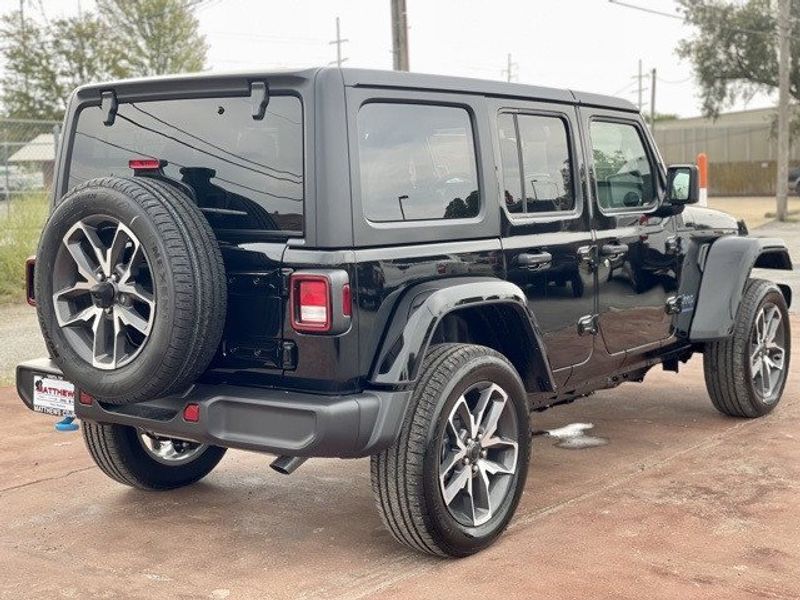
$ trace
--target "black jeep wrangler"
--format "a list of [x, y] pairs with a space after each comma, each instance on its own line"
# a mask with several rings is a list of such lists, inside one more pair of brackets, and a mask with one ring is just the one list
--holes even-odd
[[53, 207], [29, 273], [29, 291], [51, 356], [18, 366], [17, 391], [30, 409], [79, 417], [88, 450], [102, 471], [123, 484], [154, 490], [186, 486], [209, 474], [228, 447], [277, 454], [272, 467], [289, 474], [309, 457], [371, 457], [372, 488], [386, 525], [399, 542], [434, 555], [466, 556], [488, 546], [507, 526], [524, 488], [530, 455], [529, 413], [629, 381], [641, 381], [653, 365], [675, 371], [696, 352], [704, 353], [705, 379], [714, 407], [733, 417], [758, 417], [771, 411], [781, 399], [790, 360], [789, 287], [749, 278], [752, 267], [792, 269], [787, 249], [780, 240], [750, 238], [743, 223], [716, 211], [686, 206], [698, 201], [698, 172], [691, 164], [666, 168], [635, 106], [611, 97], [541, 87], [402, 73], [327, 68], [292, 72], [176, 77], [115, 82], [79, 88], [70, 102], [58, 158]]

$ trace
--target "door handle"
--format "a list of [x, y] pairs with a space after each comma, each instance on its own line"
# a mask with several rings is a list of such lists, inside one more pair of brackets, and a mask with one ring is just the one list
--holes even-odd
[[628, 244], [610, 243], [601, 246], [600, 251], [602, 256], [607, 257], [618, 257], [628, 252], [629, 248]]
[[534, 271], [543, 270], [550, 267], [552, 260], [552, 255], [548, 252], [541, 251], [543, 252], [531, 253], [523, 253], [516, 256], [515, 261], [518, 267]]

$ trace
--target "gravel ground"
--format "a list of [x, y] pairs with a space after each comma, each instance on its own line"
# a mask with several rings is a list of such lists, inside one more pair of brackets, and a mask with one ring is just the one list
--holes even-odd
[[[517, 514], [505, 536], [485, 552], [464, 560], [438, 560], [410, 552], [393, 542], [374, 509], [367, 460], [311, 459], [290, 477], [269, 470], [269, 456], [232, 450], [202, 483], [173, 492], [147, 493], [120, 486], [102, 474], [86, 453], [80, 433], [57, 433], [52, 418], [27, 411], [11, 388], [0, 389], [0, 590], [0, 599], [50, 598], [193, 599], [440, 599], [535, 598], [649, 600], [787, 600], [800, 598], [800, 437], [800, 363], [795, 361], [782, 404], [766, 418], [747, 420], [727, 418], [714, 411], [703, 384], [702, 359], [696, 356], [676, 374], [653, 369], [643, 384], [628, 384], [533, 416], [532, 427], [553, 433], [592, 424], [589, 434], [605, 442], [572, 449], [553, 437], [535, 436], [528, 480]], [[795, 331], [800, 331], [800, 318], [792, 318]]]
[[35, 309], [26, 304], [0, 305], [0, 385], [9, 385], [13, 383], [15, 366], [20, 362], [29, 359], [45, 356], [46, 352], [37, 320]]

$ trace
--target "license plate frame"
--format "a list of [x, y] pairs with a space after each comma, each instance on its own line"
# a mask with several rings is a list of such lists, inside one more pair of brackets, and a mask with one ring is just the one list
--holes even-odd
[[75, 396], [77, 392], [74, 384], [63, 377], [52, 373], [34, 372], [32, 380], [32, 409], [37, 412], [59, 417], [75, 417]]

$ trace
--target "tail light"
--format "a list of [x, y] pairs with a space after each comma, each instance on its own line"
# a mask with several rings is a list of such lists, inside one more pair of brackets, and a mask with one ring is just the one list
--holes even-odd
[[311, 333], [335, 335], [343, 333], [349, 329], [352, 318], [352, 295], [348, 272], [344, 270], [333, 269], [329, 270], [299, 271], [292, 274], [289, 281], [289, 294], [291, 325], [294, 330], [301, 333]]
[[25, 273], [26, 299], [27, 303], [32, 306], [36, 306], [36, 302], [34, 290], [34, 270], [36, 261], [35, 257], [29, 257], [25, 263]]
[[290, 295], [292, 326], [295, 330], [301, 332], [327, 332], [331, 329], [332, 319], [331, 285], [329, 279], [325, 275], [309, 274], [292, 274], [290, 281], [291, 288]]

